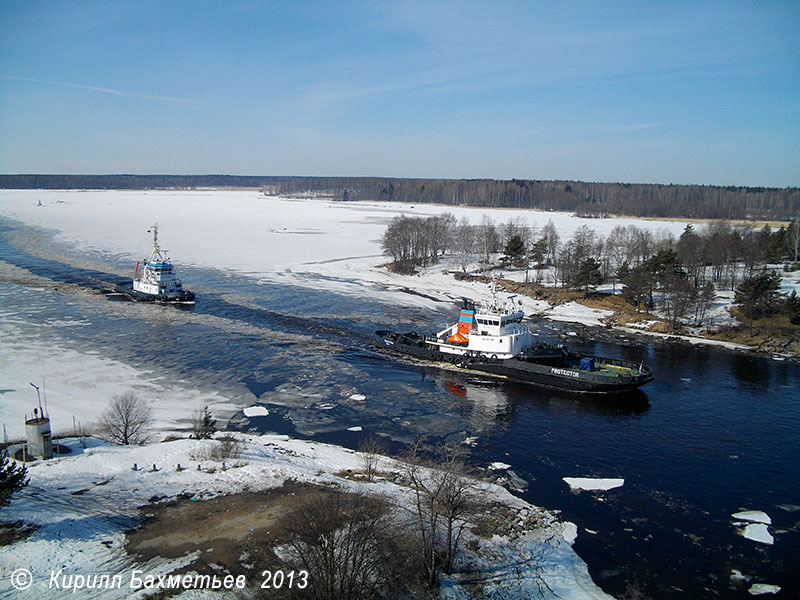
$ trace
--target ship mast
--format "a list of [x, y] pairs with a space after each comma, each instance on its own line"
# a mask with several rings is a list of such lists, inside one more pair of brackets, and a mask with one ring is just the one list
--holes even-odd
[[160, 249], [158, 242], [158, 225], [157, 223], [150, 227], [152, 228], [148, 232], [152, 230], [153, 234], [153, 250], [147, 263], [147, 264], [151, 264], [155, 261], [163, 262], [164, 258], [161, 254]]

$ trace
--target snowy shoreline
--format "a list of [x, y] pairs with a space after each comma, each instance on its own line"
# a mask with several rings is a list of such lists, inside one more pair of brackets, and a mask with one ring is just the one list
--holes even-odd
[[[197, 552], [171, 559], [156, 557], [143, 564], [132, 563], [125, 549], [126, 531], [139, 517], [139, 507], [152, 505], [153, 498], [169, 499], [182, 495], [197, 501], [246, 491], [251, 492], [279, 488], [287, 481], [381, 494], [399, 506], [412, 504], [411, 489], [382, 478], [371, 484], [339, 476], [344, 471], [360, 472], [363, 463], [358, 452], [322, 443], [292, 439], [287, 436], [235, 434], [243, 446], [240, 457], [224, 466], [201, 457], [215, 441], [184, 439], [141, 446], [114, 446], [92, 439], [85, 449], [76, 438], [62, 441], [72, 450], [69, 456], [29, 464], [30, 486], [17, 494], [4, 516], [39, 525], [27, 539], [0, 548], [0, 558], [6, 570], [28, 569], [34, 577], [32, 590], [53, 597], [69, 597], [73, 590], [46, 588], [52, 573], [72, 574], [125, 573], [137, 568], [156, 577], [196, 563]], [[485, 589], [502, 591], [505, 598], [533, 598], [542, 585], [560, 597], [579, 599], [610, 599], [591, 580], [586, 566], [571, 548], [578, 531], [572, 523], [559, 521], [551, 512], [528, 504], [494, 483], [480, 483], [478, 492], [487, 504], [500, 506], [514, 514], [522, 525], [487, 537], [468, 535], [470, 550], [465, 542], [458, 559], [459, 564], [483, 565], [493, 573], [486, 578]], [[454, 576], [442, 578], [442, 597], [464, 597], [457, 570]], [[7, 597], [26, 597], [27, 591], [14, 590], [5, 576], [0, 583], [0, 593]], [[387, 457], [380, 457], [380, 472], [401, 472], [401, 464]], [[104, 598], [130, 598], [130, 589], [105, 590]], [[475, 572], [469, 568], [465, 573], [467, 580], [474, 580]]]

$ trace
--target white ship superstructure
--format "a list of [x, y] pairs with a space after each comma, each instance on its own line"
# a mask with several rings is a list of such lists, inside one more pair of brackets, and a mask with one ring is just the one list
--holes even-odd
[[437, 348], [443, 353], [459, 355], [503, 359], [512, 358], [530, 346], [532, 338], [530, 332], [523, 323], [524, 313], [521, 309], [521, 302], [516, 304], [512, 295], [503, 302], [498, 302], [493, 288], [491, 300], [482, 302], [476, 310], [474, 303], [466, 301], [461, 311], [458, 323], [441, 331], [433, 338], [424, 340]]
[[149, 259], [145, 260], [141, 272], [136, 271], [133, 281], [133, 289], [138, 292], [158, 297], [165, 300], [170, 295], [180, 294], [183, 290], [181, 281], [176, 277], [173, 266], [168, 257], [163, 255], [158, 244], [158, 224], [152, 226], [154, 248]]
[[148, 232], [153, 231], [153, 249], [148, 259], [144, 260], [141, 271], [137, 261], [132, 282], [118, 285], [116, 290], [136, 300], [187, 303], [193, 303], [195, 297], [193, 293], [183, 289], [182, 281], [177, 278], [173, 265], [165, 252], [160, 249], [158, 241], [158, 225], [153, 225]]

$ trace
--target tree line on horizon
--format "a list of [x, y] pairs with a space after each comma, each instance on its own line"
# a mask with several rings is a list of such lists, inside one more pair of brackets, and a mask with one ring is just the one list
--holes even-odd
[[428, 179], [356, 177], [236, 176], [232, 175], [79, 175], [13, 174], [0, 176], [0, 189], [164, 189], [204, 187], [260, 187], [270, 194], [323, 193], [341, 201], [360, 200], [510, 208], [574, 212], [582, 216], [601, 217], [612, 215], [627, 215], [640, 217], [766, 220], [790, 220], [800, 215], [800, 187], [783, 188], [567, 181], [466, 179]]

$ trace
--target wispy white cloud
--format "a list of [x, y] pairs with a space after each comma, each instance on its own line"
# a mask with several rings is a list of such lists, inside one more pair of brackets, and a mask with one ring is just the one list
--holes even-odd
[[637, 131], [655, 128], [660, 126], [663, 124], [656, 122], [652, 123], [625, 124], [613, 126], [609, 127], [611, 132], [628, 132]]
[[82, 85], [78, 84], [24, 77], [15, 76], [3, 74], [2, 77], [6, 79], [66, 87], [81, 89], [103, 93], [123, 97], [128, 97], [179, 103], [192, 103], [196, 101], [189, 99], [149, 94], [145, 94], [116, 89]]
[[281, 120], [284, 125], [298, 126], [330, 120], [332, 114], [351, 109], [359, 102], [390, 95], [412, 93], [416, 94], [452, 92], [466, 85], [459, 78], [458, 69], [453, 68], [428, 70], [391, 81], [385, 79], [373, 82], [354, 82], [349, 84], [336, 81], [325, 81], [298, 90], [288, 98], [284, 108], [285, 116]]
[[332, 103], [352, 100], [360, 98], [417, 90], [451, 91], [465, 86], [463, 79], [468, 76], [473, 76], [483, 68], [478, 62], [468, 63], [419, 71], [405, 77], [397, 77], [392, 80], [384, 80], [378, 83], [359, 85], [324, 84], [309, 91], [310, 94], [315, 94], [318, 100], [324, 103]]

